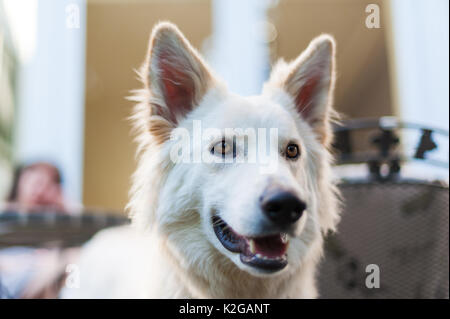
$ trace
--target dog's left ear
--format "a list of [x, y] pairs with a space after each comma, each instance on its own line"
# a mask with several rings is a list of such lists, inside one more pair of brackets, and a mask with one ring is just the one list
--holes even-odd
[[270, 79], [266, 85], [265, 89], [276, 87], [284, 89], [293, 99], [296, 109], [302, 118], [307, 121], [317, 135], [319, 139], [327, 147], [331, 140], [330, 117], [332, 113], [332, 95], [334, 87], [335, 75], [334, 69], [335, 67], [335, 40], [329, 35], [321, 35], [313, 40], [305, 51], [296, 59], [292, 62], [288, 64], [283, 61], [279, 62], [273, 69]]
[[162, 22], [155, 26], [151, 36], [149, 53], [144, 71], [147, 88], [150, 92], [151, 96], [151, 100], [152, 114], [160, 116], [170, 123], [172, 127], [177, 125], [181, 119], [197, 105], [213, 82], [214, 78], [211, 73], [208, 67], [199, 54], [191, 45], [175, 25], [168, 22]]

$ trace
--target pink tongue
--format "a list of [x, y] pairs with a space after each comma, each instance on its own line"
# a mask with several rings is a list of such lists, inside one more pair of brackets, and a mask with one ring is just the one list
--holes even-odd
[[255, 252], [264, 256], [273, 258], [274, 257], [281, 257], [286, 251], [287, 244], [282, 242], [280, 235], [275, 235], [273, 236], [269, 236], [261, 238], [254, 238], [255, 248]]

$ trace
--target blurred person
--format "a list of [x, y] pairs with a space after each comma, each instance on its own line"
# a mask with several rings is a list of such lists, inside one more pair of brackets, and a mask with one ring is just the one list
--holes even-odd
[[[43, 248], [12, 246], [0, 250], [0, 298], [56, 298], [65, 279], [65, 266], [77, 257], [78, 248], [62, 249], [57, 247]], [[53, 213], [66, 214], [80, 212], [82, 209], [75, 209], [78, 205], [69, 205], [63, 194], [62, 175], [56, 166], [47, 162], [36, 162], [28, 165], [18, 166], [15, 171], [10, 192], [6, 200], [6, 204], [2, 211], [7, 211], [31, 213]]]
[[13, 182], [10, 193], [7, 199], [10, 207], [31, 212], [44, 209], [61, 212], [67, 212], [67, 207], [63, 195], [61, 175], [57, 167], [49, 163], [43, 162], [37, 162], [26, 166], [19, 166], [14, 175]]

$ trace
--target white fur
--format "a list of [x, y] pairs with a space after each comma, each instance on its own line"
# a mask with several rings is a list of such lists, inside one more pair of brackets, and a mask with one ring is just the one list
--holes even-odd
[[[231, 94], [212, 72], [175, 26], [163, 22], [154, 28], [148, 57], [142, 72], [145, 88], [138, 91], [135, 100], [139, 102], [133, 117], [138, 136], [139, 165], [134, 175], [130, 202], [128, 206], [133, 222], [133, 227], [108, 230], [100, 233], [87, 245], [80, 264], [81, 285], [80, 289], [66, 289], [62, 296], [72, 298], [83, 297], [216, 298], [315, 298], [317, 293], [315, 282], [315, 268], [322, 254], [323, 235], [330, 230], [334, 230], [339, 218], [337, 192], [332, 182], [330, 167], [331, 157], [327, 149], [331, 136], [329, 123], [332, 112], [331, 104], [334, 81], [334, 40], [329, 36], [317, 37], [300, 57], [290, 64], [283, 62], [278, 64], [260, 96], [244, 97]], [[261, 174], [259, 170], [260, 163], [221, 164], [213, 163], [173, 163], [170, 159], [170, 150], [175, 142], [167, 138], [174, 127], [183, 127], [191, 131], [193, 120], [201, 120], [204, 128], [278, 128], [278, 144], [281, 149], [290, 141], [296, 141], [302, 150], [298, 161], [287, 161], [280, 152], [278, 156], [278, 169], [270, 174]], [[268, 275], [242, 263], [237, 254], [226, 250], [215, 236], [211, 223], [211, 214], [216, 211], [236, 232], [248, 236], [261, 234], [264, 221], [256, 200], [268, 185], [281, 185], [291, 190], [307, 203], [307, 210], [297, 223], [288, 248], [288, 266], [279, 272]], [[170, 52], [175, 63], [183, 66], [183, 74], [195, 90], [190, 111], [185, 115], [170, 118], [161, 83], [159, 52]], [[319, 70], [321, 85], [312, 97], [314, 108], [311, 118], [302, 116], [295, 105], [295, 95], [310, 72]]]

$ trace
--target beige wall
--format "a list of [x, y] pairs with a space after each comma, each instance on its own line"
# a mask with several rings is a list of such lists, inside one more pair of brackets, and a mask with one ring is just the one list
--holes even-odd
[[139, 68], [143, 61], [147, 48], [147, 43], [152, 26], [159, 20], [170, 20], [178, 24], [194, 45], [199, 46], [204, 38], [209, 36], [211, 28], [210, 4], [207, 0], [181, 1], [100, 1], [88, 1], [87, 27], [86, 105], [85, 114], [85, 139], [83, 200], [85, 205], [106, 208], [121, 211], [127, 201], [131, 175], [135, 167], [135, 149], [130, 132], [130, 125], [127, 119], [132, 108], [132, 103], [125, 100], [131, 89], [141, 87], [132, 68]]
[[[293, 59], [306, 47], [311, 39], [322, 33], [330, 33], [337, 39], [337, 64], [338, 78], [335, 95], [335, 105], [338, 110], [348, 117], [367, 117], [387, 115], [392, 114], [386, 43], [386, 18], [382, 10], [384, 5], [384, 1], [344, 0], [281, 0], [278, 7], [274, 8], [270, 14], [270, 18], [276, 27], [278, 34], [277, 39], [273, 45], [276, 56], [281, 56], [287, 59]], [[381, 13], [381, 29], [368, 29], [365, 25], [366, 14], [365, 9], [368, 3], [379, 4]]]

